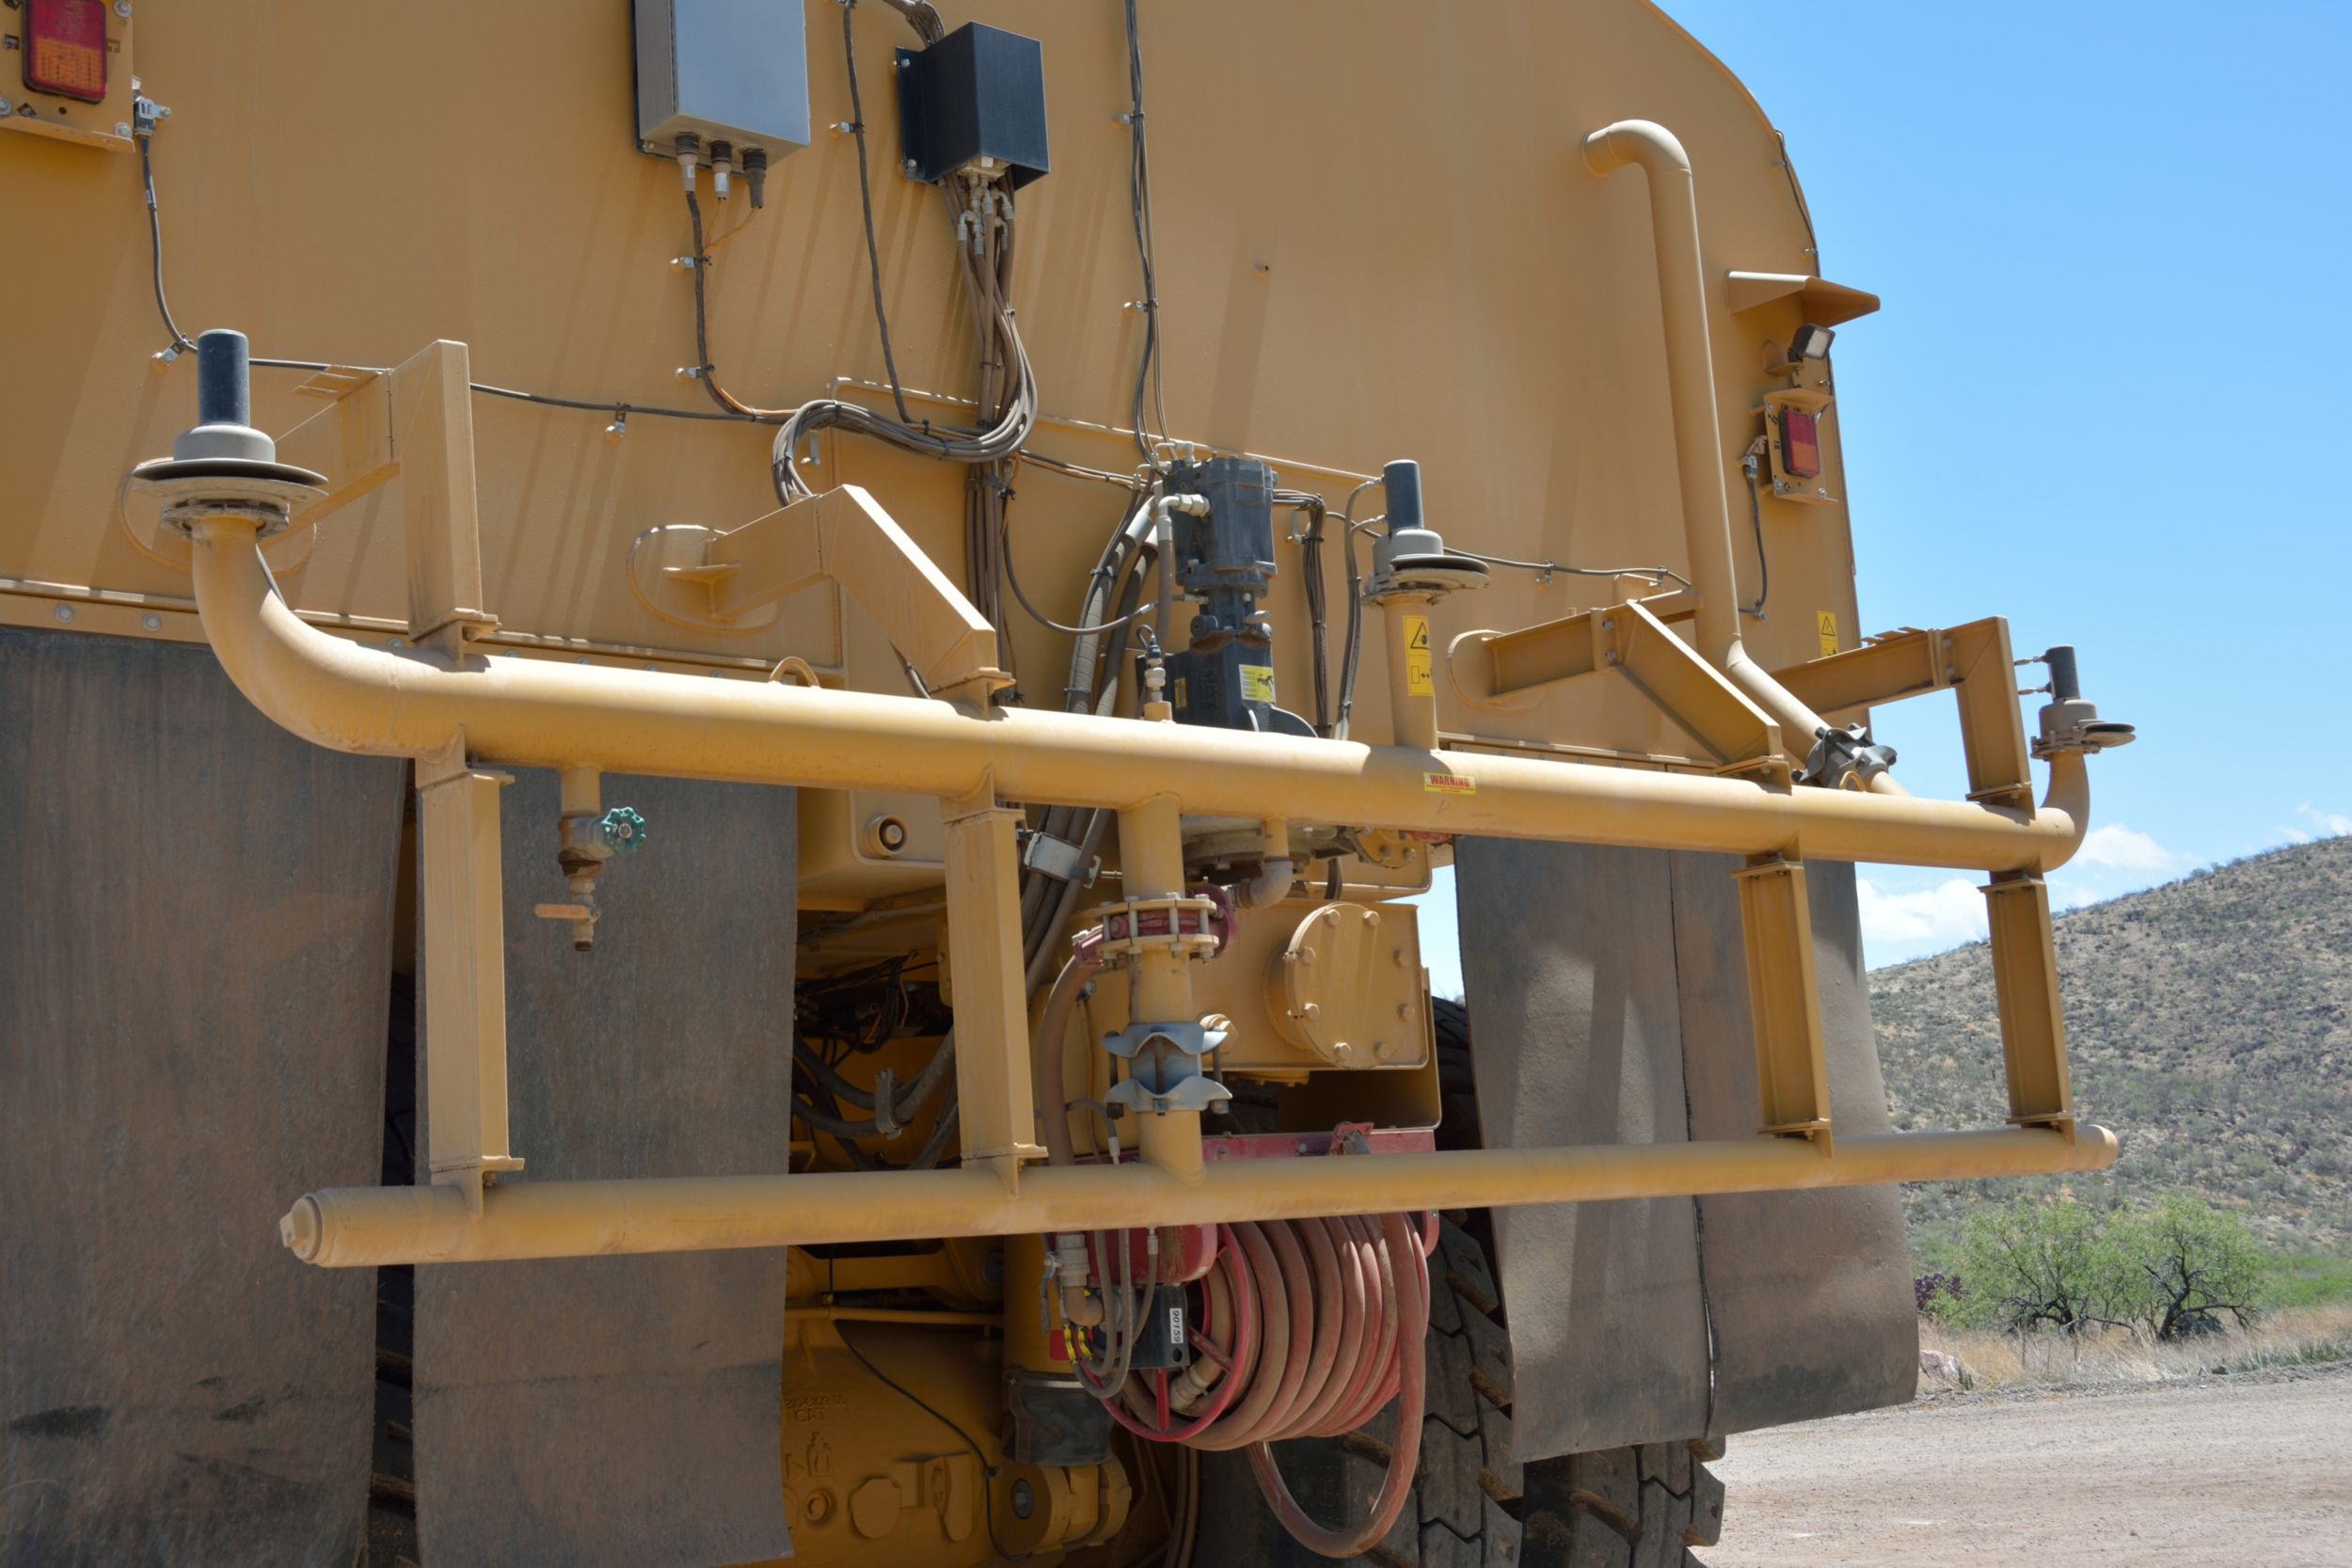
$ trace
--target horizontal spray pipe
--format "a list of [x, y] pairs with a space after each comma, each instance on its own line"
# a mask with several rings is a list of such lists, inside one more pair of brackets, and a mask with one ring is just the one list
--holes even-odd
[[422, 756], [445, 750], [462, 732], [466, 752], [480, 762], [829, 788], [899, 790], [962, 799], [990, 787], [1005, 800], [1118, 809], [1168, 792], [1190, 813], [1261, 818], [1275, 805], [1289, 818], [1436, 832], [2000, 871], [2054, 869], [2073, 854], [2088, 825], [2088, 779], [2079, 754], [2054, 759], [2048, 799], [2037, 812], [1815, 788], [1772, 789], [1752, 781], [1396, 748], [1036, 710], [971, 711], [942, 702], [508, 657], [470, 658], [454, 670], [437, 654], [368, 648], [310, 627], [283, 602], [259, 553], [254, 520], [218, 515], [199, 523], [192, 564], [199, 609], [215, 653], [239, 689], [281, 726], [322, 746], [369, 755]]
[[2110, 1132], [2086, 1125], [2073, 1137], [2043, 1128], [1841, 1137], [1829, 1154], [1808, 1140], [1767, 1137], [1694, 1143], [1462, 1151], [1210, 1164], [1191, 1180], [1149, 1163], [1026, 1168], [1015, 1195], [996, 1173], [979, 1168], [627, 1180], [518, 1181], [489, 1188], [478, 1219], [452, 1185], [327, 1189], [301, 1197], [281, 1223], [281, 1239], [302, 1260], [335, 1267], [636, 1254], [1069, 1231], [1329, 1215], [1692, 1196], [2097, 1170], [2112, 1164], [2118, 1148]]

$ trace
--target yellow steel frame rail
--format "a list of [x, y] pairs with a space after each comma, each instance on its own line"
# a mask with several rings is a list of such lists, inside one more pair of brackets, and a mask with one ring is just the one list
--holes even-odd
[[1048, 1165], [1025, 1170], [1016, 1192], [986, 1169], [623, 1180], [521, 1181], [494, 1188], [478, 1217], [453, 1187], [331, 1188], [301, 1197], [281, 1223], [281, 1238], [299, 1259], [327, 1267], [469, 1261], [1024, 1234], [1447, 1208], [1494, 1207], [2014, 1176], [2106, 1168], [2117, 1156], [2113, 1134], [2093, 1127], [2073, 1141], [2047, 1128], [1855, 1136], [1838, 1141], [1834, 1157], [1805, 1139], [1760, 1137], [1677, 1144], [1387, 1154], [1380, 1157], [1213, 1162], [1192, 1177], [1148, 1159], [1115, 1165]]
[[[258, 548], [262, 516], [211, 514], [195, 522], [190, 565], [206, 633], [239, 689], [288, 730], [340, 751], [418, 759], [428, 988], [429, 1187], [322, 1190], [299, 1200], [280, 1229], [297, 1257], [329, 1266], [924, 1238], [1764, 1190], [2096, 1169], [2116, 1157], [2111, 1134], [2073, 1123], [2042, 874], [2071, 856], [2088, 826], [2088, 778], [2081, 752], [2053, 756], [2048, 798], [2034, 807], [1999, 622], [1948, 632], [1949, 668], [1899, 639], [1783, 674], [1786, 689], [1833, 709], [1960, 685], [1973, 789], [1967, 803], [1793, 786], [1771, 711], [1692, 653], [1650, 610], [1630, 603], [1487, 641], [1485, 669], [1507, 691], [1615, 668], [1692, 731], [1723, 765], [1714, 778], [1196, 728], [993, 707], [993, 651], [977, 613], [862, 491], [812, 499], [722, 539], [695, 578], [729, 605], [753, 605], [823, 574], [891, 615], [963, 701], [924, 700], [493, 657], [470, 634], [496, 622], [482, 609], [463, 344], [438, 344], [312, 421], [311, 445], [364, 448], [357, 477], [294, 516], [298, 527], [384, 479], [386, 451], [405, 470], [414, 647], [365, 648], [310, 627], [281, 598]], [[1393, 829], [1738, 853], [1766, 1136], [1693, 1144], [1483, 1151], [1204, 1166], [1198, 1114], [1146, 1117], [1137, 1162], [1115, 1167], [1038, 1167], [1017, 911], [1014, 802], [1116, 809], [1127, 878], [1144, 893], [1182, 893], [1181, 813], [1329, 821]], [[496, 1184], [522, 1164], [508, 1148], [496, 765], [932, 794], [944, 801], [965, 1167], [946, 1171]], [[1803, 861], [1811, 856], [1988, 870], [2013, 1128], [1981, 1132], [1832, 1139]], [[1139, 978], [1157, 1016], [1190, 1017], [1190, 977], [1176, 959]], [[1434, 713], [1416, 711], [1413, 739], [1434, 738]]]

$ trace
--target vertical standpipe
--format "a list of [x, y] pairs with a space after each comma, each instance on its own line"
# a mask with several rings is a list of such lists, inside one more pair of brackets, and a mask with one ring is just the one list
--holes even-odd
[[249, 377], [249, 344], [246, 335], [232, 330], [215, 329], [203, 332], [198, 340], [199, 425], [251, 425]]

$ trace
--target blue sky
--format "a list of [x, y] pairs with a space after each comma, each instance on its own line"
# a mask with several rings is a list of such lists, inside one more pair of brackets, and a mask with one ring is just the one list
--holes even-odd
[[[1979, 4], [1963, 8], [1820, 3], [1795, 8], [1687, 0], [1665, 8], [1747, 83], [1786, 136], [1820, 229], [1822, 275], [1882, 294], [1883, 309], [1839, 330], [1835, 361], [1864, 622], [1870, 630], [2008, 614], [2020, 655], [2062, 641], [2078, 644], [2086, 694], [2142, 737], [2092, 762], [2096, 827], [2082, 855], [2051, 879], [2056, 902], [2089, 903], [2289, 842], [2352, 831], [2352, 698], [2344, 688], [2352, 589], [2352, 5]], [[1873, 966], [1934, 952], [1982, 935], [1982, 901], [1964, 875], [1872, 865], [1862, 869], [1866, 942]], [[1912, 791], [1954, 798], [1965, 792], [1949, 699], [1925, 698], [1880, 713]], [[1431, 895], [1425, 941], [1436, 988], [1459, 992], [1450, 884]]]

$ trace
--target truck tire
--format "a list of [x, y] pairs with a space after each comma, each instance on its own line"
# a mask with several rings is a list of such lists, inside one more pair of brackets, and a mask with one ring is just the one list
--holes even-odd
[[[1427, 1345], [1427, 1408], [1421, 1433], [1414, 1504], [1381, 1543], [1353, 1562], [1400, 1568], [1699, 1568], [1689, 1547], [1714, 1544], [1720, 1532], [1724, 1489], [1705, 1466], [1723, 1450], [1698, 1442], [1655, 1443], [1520, 1465], [1512, 1452], [1512, 1357], [1494, 1271], [1486, 1212], [1444, 1215], [1432, 1273], [1431, 1323]], [[1204, 1453], [1196, 1564], [1248, 1564], [1255, 1568], [1308, 1568], [1327, 1561], [1293, 1539], [1263, 1503], [1242, 1454]], [[1363, 1430], [1340, 1438], [1284, 1443], [1275, 1450], [1294, 1495], [1310, 1514], [1331, 1525], [1364, 1518], [1379, 1490], [1395, 1438], [1392, 1410]], [[1434, 1010], [1445, 1114], [1438, 1139], [1443, 1148], [1477, 1148], [1479, 1136], [1465, 1008], [1458, 1003], [1437, 999]]]

